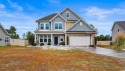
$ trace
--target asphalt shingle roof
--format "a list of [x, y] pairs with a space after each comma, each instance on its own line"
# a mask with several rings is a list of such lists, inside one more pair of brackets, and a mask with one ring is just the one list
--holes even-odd
[[118, 22], [114, 22], [117, 24], [125, 31], [125, 21], [116, 21]]
[[46, 21], [51, 20], [55, 15], [56, 17], [57, 13], [52, 13], [54, 14], [51, 14], [40, 19], [36, 20], [36, 22]]

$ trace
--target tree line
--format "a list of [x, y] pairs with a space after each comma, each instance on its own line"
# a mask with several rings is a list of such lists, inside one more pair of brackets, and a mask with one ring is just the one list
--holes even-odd
[[[30, 45], [34, 45], [34, 34], [32, 32], [28, 31], [25, 35], [25, 33], [22, 35], [24, 40], [28, 40], [28, 41]], [[5, 30], [10, 34], [11, 39], [20, 39], [20, 36], [16, 33], [17, 29], [13, 26], [12, 26], [8, 29]]]
[[112, 40], [112, 36], [108, 35], [98, 35], [100, 36], [96, 36], [96, 40], [99, 41], [111, 41]]

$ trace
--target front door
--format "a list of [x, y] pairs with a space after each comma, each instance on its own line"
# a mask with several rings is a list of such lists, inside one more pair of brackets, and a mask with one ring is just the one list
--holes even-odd
[[58, 36], [55, 36], [54, 39], [54, 45], [58, 45]]

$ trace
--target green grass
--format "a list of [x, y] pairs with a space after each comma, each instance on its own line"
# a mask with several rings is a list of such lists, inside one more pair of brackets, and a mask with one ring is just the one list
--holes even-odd
[[7, 46], [0, 46], [0, 48], [5, 48]]

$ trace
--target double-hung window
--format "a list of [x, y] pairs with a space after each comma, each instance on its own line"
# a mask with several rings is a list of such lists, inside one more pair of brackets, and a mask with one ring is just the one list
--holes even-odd
[[48, 38], [48, 42], [51, 42], [51, 35], [49, 35]]
[[47, 42], [47, 35], [44, 35], [44, 42]]
[[46, 24], [46, 30], [48, 30], [50, 26], [49, 24]]
[[41, 29], [44, 30], [49, 30], [50, 28], [50, 24], [48, 23], [41, 23], [40, 26]]
[[9, 37], [5, 37], [5, 42], [8, 43], [9, 41]]
[[59, 23], [55, 23], [55, 29], [62, 29], [62, 23], [61, 22]]
[[43, 35], [41, 35], [40, 38], [40, 42], [43, 42]]
[[70, 17], [70, 13], [68, 12], [66, 12], [66, 18], [69, 18]]
[[42, 24], [44, 23], [40, 24], [40, 28], [43, 29], [44, 29], [44, 24]]

